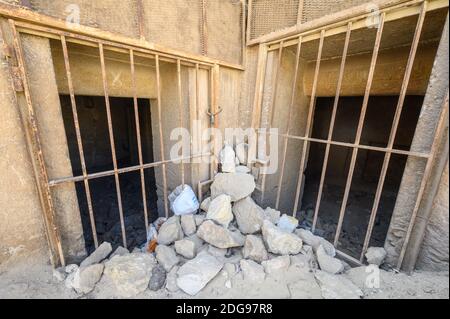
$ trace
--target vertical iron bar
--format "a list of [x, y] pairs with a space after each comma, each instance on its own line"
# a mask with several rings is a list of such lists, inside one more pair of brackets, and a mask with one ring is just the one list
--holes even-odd
[[[356, 136], [354, 144], [359, 145], [363, 127], [369, 99], [375, 69], [383, 31], [385, 16], [385, 12], [383, 12], [380, 17], [380, 19], [375, 41], [373, 53], [370, 66], [366, 88], [360, 115]], [[343, 199], [340, 210], [339, 219], [336, 231], [334, 242], [334, 246], [336, 246], [338, 242], [341, 230], [351, 185], [352, 180], [357, 157], [358, 148], [354, 146], [353, 150], [350, 166], [344, 194]]]
[[[177, 59], [177, 82], [178, 100], [179, 104], [180, 120], [180, 128], [182, 128], [184, 124], [184, 110], [182, 100], [182, 90], [181, 83], [182, 85], [181, 78], [181, 63], [180, 59]], [[181, 161], [181, 177], [182, 185], [186, 184], [185, 183], [185, 172], [184, 161]], [[183, 153], [182, 156], [183, 158]]]
[[349, 43], [350, 38], [351, 34], [352, 22], [348, 22], [346, 35], [342, 57], [339, 74], [335, 96], [330, 124], [328, 136], [324, 158], [317, 199], [315, 209], [312, 228], [312, 232], [314, 232], [316, 226], [321, 200], [323, 189], [324, 182], [326, 174], [329, 155], [334, 127], [337, 111], [340, 94], [344, 73]]
[[[289, 135], [291, 128], [291, 124], [292, 110], [295, 98], [296, 86], [297, 82], [299, 65], [300, 61], [300, 57], [302, 41], [302, 36], [299, 36], [296, 55], [296, 62], [293, 81], [291, 95], [291, 99], [289, 107], [288, 116], [287, 135]], [[278, 209], [279, 205], [280, 198], [281, 192], [281, 187], [284, 173], [288, 143], [288, 139], [285, 135], [284, 140], [283, 157], [281, 166], [281, 170], [278, 182], [278, 187], [275, 207]]]
[[[427, 1], [424, 1], [419, 15], [413, 40], [411, 47], [399, 97], [389, 139], [387, 148], [391, 150], [393, 147], [406, 95], [413, 66], [416, 54], [425, 17], [427, 5]], [[360, 259], [361, 263], [364, 259], [364, 255], [368, 248], [374, 225], [385, 180], [391, 156], [391, 152], [386, 152], [385, 155], [375, 196], [374, 201], [364, 242], [361, 254]]]
[[94, 216], [89, 182], [87, 178], [87, 171], [82, 140], [79, 121], [75, 96], [71, 72], [68, 50], [65, 36], [61, 34], [61, 40], [67, 78], [72, 110], [74, 124], [79, 153], [80, 160], [84, 181], [85, 191], [87, 202], [89, 215], [93, 237], [94, 242], [96, 249], [98, 246], [98, 241]]
[[[306, 127], [305, 134], [308, 139], [311, 133], [312, 123], [315, 105], [317, 84], [319, 75], [321, 59], [323, 47], [324, 38], [325, 34], [325, 30], [322, 30], [321, 32], [319, 45], [317, 57], [315, 70], [312, 90], [310, 100], [309, 110]], [[303, 177], [303, 173], [306, 161], [306, 154], [308, 150], [308, 140], [303, 141], [303, 148], [297, 185], [293, 210], [292, 215], [296, 216]]]
[[105, 102], [107, 114], [107, 121], [109, 133], [112, 157], [114, 172], [117, 196], [121, 227], [123, 244], [126, 249], [127, 247], [126, 234], [124, 220], [122, 202], [121, 192], [120, 185], [120, 181], [118, 171], [116, 153], [115, 146], [110, 105], [108, 89], [105, 61], [104, 53], [103, 44], [99, 42], [99, 50], [101, 66], [102, 74], [102, 78], [105, 98]]

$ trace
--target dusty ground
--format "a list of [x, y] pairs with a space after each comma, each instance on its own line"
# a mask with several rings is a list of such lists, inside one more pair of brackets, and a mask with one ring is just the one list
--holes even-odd
[[[268, 277], [263, 283], [251, 283], [243, 280], [239, 273], [226, 284], [229, 279], [224, 271], [220, 272], [195, 298], [321, 298], [320, 290], [314, 281], [314, 277], [309, 271], [290, 269], [285, 278], [276, 278]], [[26, 264], [21, 264], [8, 271], [0, 272], [0, 298], [42, 298], [46, 299], [109, 298], [114, 298], [113, 289], [109, 289], [108, 283], [103, 281], [98, 284], [94, 291], [86, 295], [79, 295], [74, 291], [65, 287], [63, 282], [59, 282], [53, 277], [51, 266], [36, 264], [32, 265]], [[449, 272], [417, 272], [410, 276], [403, 274], [381, 271], [380, 289], [363, 289], [366, 299], [386, 298], [390, 299], [403, 298], [413, 299], [420, 298], [434, 298], [449, 299]], [[136, 298], [192, 298], [181, 292], [171, 293], [163, 289], [157, 292], [147, 290]], [[360, 272], [356, 271], [351, 275], [342, 275], [351, 279], [357, 285], [361, 286], [364, 279], [364, 272], [361, 268]]]

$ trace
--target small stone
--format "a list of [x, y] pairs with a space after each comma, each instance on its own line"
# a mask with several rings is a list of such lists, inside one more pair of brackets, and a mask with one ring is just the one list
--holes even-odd
[[179, 269], [179, 266], [174, 266], [171, 271], [167, 274], [166, 281], [166, 289], [171, 292], [175, 292], [179, 290], [179, 287], [178, 287], [176, 282], [177, 278], [177, 273]]
[[261, 262], [268, 259], [268, 254], [262, 239], [256, 236], [252, 235], [247, 235], [246, 238], [243, 250], [243, 254], [244, 258], [250, 259], [255, 261], [257, 262]]
[[227, 195], [221, 195], [213, 199], [210, 204], [208, 210], [206, 217], [208, 219], [213, 220], [226, 228], [228, 228], [229, 223], [233, 220], [233, 216], [231, 206], [231, 197]]
[[278, 228], [284, 231], [291, 233], [295, 230], [298, 225], [299, 221], [294, 217], [283, 214], [279, 220], [277, 224]]
[[243, 246], [245, 241], [244, 236], [237, 231], [233, 232], [221, 226], [217, 225], [211, 220], [207, 220], [200, 226], [197, 232], [197, 236], [204, 240], [206, 242], [218, 248], [226, 249], [227, 248]]
[[311, 231], [303, 229], [297, 229], [296, 231], [295, 229], [295, 234], [301, 238], [304, 243], [305, 244], [313, 247], [313, 248], [316, 253], [318, 248], [321, 244], [322, 245], [325, 251], [329, 256], [334, 257], [335, 257], [336, 253], [336, 251], [333, 245], [325, 239], [319, 236], [314, 235]]
[[264, 211], [264, 215], [263, 213], [264, 219], [270, 220], [268, 221], [272, 222], [275, 226], [278, 222], [281, 214], [280, 211], [267, 207]]
[[157, 291], [163, 287], [166, 279], [166, 272], [162, 266], [160, 265], [156, 265], [158, 266], [153, 267], [152, 272], [149, 283], [149, 289], [153, 291]]
[[158, 244], [163, 245], [169, 245], [178, 240], [182, 239], [184, 235], [180, 224], [180, 220], [179, 216], [172, 216], [172, 217], [168, 219], [165, 223], [162, 224], [158, 232], [157, 239]]
[[316, 253], [318, 262], [321, 269], [322, 270], [332, 274], [335, 274], [343, 272], [344, 268], [344, 266], [342, 262], [338, 259], [330, 256], [326, 253], [322, 245], [320, 245]]
[[226, 253], [227, 253], [227, 249], [224, 249], [218, 248], [212, 245], [208, 245], [208, 253], [212, 255], [212, 256], [219, 257], [225, 257]]
[[264, 220], [262, 231], [264, 241], [266, 244], [269, 251], [275, 254], [284, 255], [295, 255], [301, 252], [302, 246], [302, 241], [300, 238], [293, 234], [285, 232], [279, 229], [268, 220]]
[[67, 273], [66, 273], [64, 268], [60, 267], [62, 268], [53, 269], [53, 276], [57, 281], [61, 282], [65, 281], [66, 277], [67, 277]]
[[323, 298], [328, 299], [360, 299], [363, 295], [363, 293], [360, 288], [359, 288], [348, 279], [341, 275], [333, 275], [323, 271], [317, 270], [315, 273], [315, 277], [318, 282], [320, 286]]
[[239, 143], [241, 144], [237, 144], [235, 148], [236, 150], [236, 156], [238, 159], [240, 164], [246, 165], [247, 163], [248, 153], [249, 145], [245, 143]]
[[188, 215], [183, 215], [180, 217], [181, 221], [181, 226], [183, 231], [186, 236], [189, 236], [195, 233], [196, 231], [196, 225], [195, 218], [193, 214], [186, 214]]
[[205, 211], [206, 212], [208, 211], [210, 203], [211, 203], [211, 197], [207, 197], [207, 198], [203, 200], [200, 206], [201, 210]]
[[233, 202], [240, 200], [252, 194], [256, 187], [253, 175], [248, 174], [236, 173], [220, 173], [215, 176], [214, 181], [211, 186], [211, 198], [213, 199], [217, 197], [222, 194], [230, 195], [232, 203]]
[[233, 149], [230, 145], [225, 145], [223, 149], [219, 152], [219, 162], [221, 163], [222, 171], [223, 172], [230, 173], [234, 173], [235, 171], [235, 165], [236, 167], [235, 159], [236, 155]]
[[240, 261], [240, 266], [242, 270], [243, 274], [244, 280], [247, 280], [256, 282], [260, 282], [264, 280], [265, 278], [265, 274], [263, 266], [262, 266], [251, 260], [246, 260], [244, 259]]
[[373, 264], [379, 266], [384, 263], [384, 258], [385, 260], [387, 254], [385, 249], [382, 247], [369, 247], [365, 255], [366, 259], [369, 264]]
[[112, 250], [112, 248], [111, 244], [107, 242], [103, 242], [92, 254], [81, 262], [80, 267], [85, 267], [91, 265], [96, 264], [108, 257]]
[[263, 266], [266, 273], [269, 274], [278, 276], [283, 274], [283, 273], [287, 271], [290, 265], [290, 257], [288, 256], [280, 256], [266, 261], [264, 261], [260, 264]]
[[177, 265], [180, 261], [179, 257], [176, 254], [173, 248], [165, 245], [158, 245], [155, 250], [156, 254], [156, 258], [159, 264], [161, 264], [168, 273], [171, 270], [173, 266]]
[[121, 246], [120, 246], [111, 254], [112, 255], [108, 258], [111, 259], [115, 256], [118, 255], [118, 256], [122, 256], [130, 253], [129, 250]]
[[240, 231], [244, 234], [252, 234], [256, 232], [260, 231], [263, 223], [263, 218], [262, 209], [255, 203], [251, 197], [247, 197], [243, 199], [236, 202], [233, 207], [233, 212], [237, 222]]
[[204, 221], [206, 218], [206, 216], [202, 214], [196, 214], [198, 215], [194, 215], [196, 226], [200, 226]]
[[64, 269], [67, 274], [70, 274], [74, 272], [79, 269], [78, 265], [74, 264], [70, 264], [66, 266], [65, 267]]
[[84, 267], [80, 267], [74, 274], [72, 286], [78, 293], [82, 293], [86, 294], [92, 291], [97, 283], [100, 279], [103, 273], [104, 268], [104, 264], [94, 264]]
[[187, 293], [191, 295], [195, 295], [203, 289], [209, 281], [213, 279], [220, 271], [222, 269], [223, 265], [216, 257], [212, 256], [205, 252], [202, 252], [197, 255], [197, 257], [187, 262], [182, 266], [180, 268], [177, 273], [177, 284], [180, 289]]
[[251, 172], [250, 168], [246, 167], [248, 166], [239, 165], [241, 166], [237, 166], [235, 170], [236, 170], [236, 174], [237, 173], [249, 174]]
[[197, 248], [195, 243], [194, 241], [187, 238], [186, 238], [179, 241], [176, 241], [174, 246], [175, 248], [176, 253], [188, 259], [191, 259], [195, 257], [197, 252]]

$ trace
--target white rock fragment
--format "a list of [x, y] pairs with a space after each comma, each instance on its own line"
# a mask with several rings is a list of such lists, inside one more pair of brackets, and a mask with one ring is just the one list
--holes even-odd
[[75, 273], [73, 278], [72, 287], [74, 289], [79, 293], [87, 294], [93, 290], [96, 284], [100, 279], [102, 275], [104, 268], [104, 264], [95, 264], [84, 267], [80, 267]]
[[233, 219], [231, 204], [231, 197], [223, 194], [218, 196], [212, 200], [209, 206], [206, 218], [207, 219], [213, 220], [227, 229], [229, 224]]
[[369, 264], [373, 264], [379, 266], [383, 263], [385, 259], [387, 254], [385, 249], [382, 247], [369, 247], [365, 255], [366, 259]]
[[194, 215], [196, 226], [200, 226], [204, 221], [206, 219], [206, 215], [202, 214], [196, 214], [198, 215]]
[[295, 217], [286, 215], [287, 214], [283, 214], [279, 220], [277, 224], [278, 228], [279, 228], [284, 231], [291, 233], [295, 230], [298, 225], [299, 222]]
[[230, 195], [232, 203], [233, 202], [240, 200], [252, 194], [256, 186], [253, 176], [249, 174], [235, 173], [220, 173], [215, 176], [214, 181], [211, 186], [211, 198], [213, 199], [222, 194]]
[[264, 280], [265, 278], [265, 274], [263, 266], [262, 266], [258, 264], [252, 260], [248, 260], [242, 259], [240, 262], [240, 268], [242, 269], [244, 281], [245, 280], [256, 282], [260, 282]]
[[173, 266], [177, 265], [180, 261], [179, 257], [176, 254], [173, 248], [165, 245], [158, 245], [155, 250], [156, 254], [156, 258], [159, 264], [161, 264], [168, 273], [171, 270]]
[[178, 269], [177, 276], [178, 276], [176, 281], [179, 288], [183, 290], [184, 292], [193, 296], [202, 290], [207, 284], [211, 280], [219, 273], [223, 266], [223, 265], [216, 257], [212, 256], [205, 252], [200, 252], [197, 257], [187, 262]]
[[168, 274], [167, 272], [166, 283], [166, 289], [171, 292], [175, 292], [179, 290], [179, 287], [178, 287], [176, 282], [177, 278], [177, 273], [179, 269], [179, 266], [174, 266]]
[[236, 167], [235, 158], [236, 156], [234, 151], [232, 147], [228, 145], [225, 145], [223, 149], [220, 151], [219, 156], [219, 160], [221, 164], [221, 166], [222, 172], [229, 173], [234, 173], [235, 171], [235, 165]]
[[70, 274], [74, 272], [79, 268], [78, 265], [74, 264], [70, 264], [66, 266], [65, 265], [64, 271], [68, 274]]
[[280, 211], [267, 207], [264, 211], [264, 219], [266, 219], [273, 223], [275, 226], [278, 222], [281, 214]]
[[67, 277], [67, 273], [66, 273], [64, 268], [60, 267], [62, 268], [53, 269], [53, 276], [57, 281], [61, 282], [65, 281], [66, 277]]
[[158, 232], [157, 239], [158, 244], [163, 245], [169, 245], [178, 240], [182, 239], [184, 235], [180, 223], [180, 216], [171, 216], [166, 222], [162, 224]]
[[344, 268], [344, 264], [338, 259], [330, 256], [326, 253], [322, 245], [320, 245], [316, 253], [318, 262], [321, 269], [322, 270], [332, 274], [335, 274], [343, 272]]
[[243, 235], [236, 231], [233, 232], [223, 227], [216, 224], [212, 220], [207, 220], [200, 226], [197, 232], [197, 236], [206, 242], [218, 248], [226, 249], [227, 248], [243, 246], [245, 239]]
[[317, 270], [315, 273], [315, 277], [319, 284], [320, 285], [323, 298], [328, 299], [360, 299], [363, 295], [363, 291], [355, 285], [348, 279], [341, 275], [333, 275], [323, 271]]
[[183, 239], [175, 242], [175, 245], [174, 245], [176, 253], [188, 259], [192, 259], [196, 256], [197, 250], [196, 243], [192, 240], [188, 238]]
[[195, 233], [196, 231], [196, 225], [195, 218], [193, 214], [185, 214], [187, 215], [182, 215], [180, 218], [181, 222], [181, 226], [183, 231], [186, 236], [189, 236]]
[[108, 257], [112, 250], [112, 248], [111, 244], [107, 242], [103, 242], [92, 254], [81, 262], [80, 267], [85, 267], [91, 265], [96, 264]]
[[115, 256], [117, 255], [122, 256], [130, 253], [129, 250], [121, 246], [120, 246], [110, 255], [109, 259], [111, 259]]
[[243, 252], [243, 257], [249, 259], [253, 260], [257, 262], [261, 262], [268, 259], [268, 254], [262, 239], [256, 236], [252, 235], [247, 235], [246, 238], [244, 245]]
[[202, 210], [206, 212], [207, 212], [211, 201], [211, 197], [207, 197], [207, 198], [203, 200], [200, 206], [201, 210]]
[[224, 249], [218, 248], [212, 245], [208, 245], [208, 253], [213, 256], [218, 257], [224, 257], [226, 255], [227, 251], [227, 249]]
[[336, 251], [333, 245], [325, 239], [319, 236], [314, 235], [311, 231], [303, 229], [297, 229], [296, 231], [295, 229], [295, 234], [301, 238], [304, 243], [305, 244], [313, 247], [313, 248], [316, 253], [318, 248], [321, 244], [322, 245], [325, 251], [329, 256], [333, 257], [336, 255]]
[[297, 236], [293, 234], [283, 231], [279, 229], [268, 220], [264, 220], [262, 231], [264, 241], [269, 251], [275, 254], [284, 255], [295, 255], [301, 252], [302, 246], [302, 240]]
[[233, 212], [237, 222], [240, 231], [244, 234], [252, 234], [256, 232], [260, 231], [263, 223], [263, 218], [262, 209], [255, 203], [251, 197], [247, 197], [243, 199], [236, 202], [233, 207]]
[[266, 261], [264, 261], [260, 264], [264, 267], [265, 272], [268, 274], [279, 276], [283, 275], [289, 268], [290, 264], [290, 257], [288, 256], [280, 256]]

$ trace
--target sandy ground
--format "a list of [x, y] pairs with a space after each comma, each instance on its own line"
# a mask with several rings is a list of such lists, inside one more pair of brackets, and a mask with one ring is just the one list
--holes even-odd
[[[307, 269], [295, 269], [291, 267], [286, 275], [282, 278], [267, 277], [263, 282], [253, 283], [243, 280], [240, 272], [229, 279], [225, 270], [221, 272], [194, 298], [321, 298], [320, 289], [315, 281], [312, 272]], [[81, 295], [72, 290], [65, 287], [63, 282], [59, 282], [53, 277], [51, 265], [31, 264], [20, 264], [10, 270], [0, 273], [0, 298], [18, 298], [22, 299], [37, 298], [51, 299], [104, 298], [114, 298], [114, 289], [110, 289], [109, 283], [102, 279], [92, 293]], [[350, 279], [364, 291], [364, 298], [369, 299], [387, 298], [392, 299], [427, 299], [432, 298], [449, 299], [449, 272], [416, 272], [411, 276], [401, 273], [381, 271], [380, 289], [363, 289], [364, 269], [349, 274], [343, 275]], [[179, 291], [171, 293], [164, 289], [155, 292], [147, 290], [135, 298], [193, 298]]]

